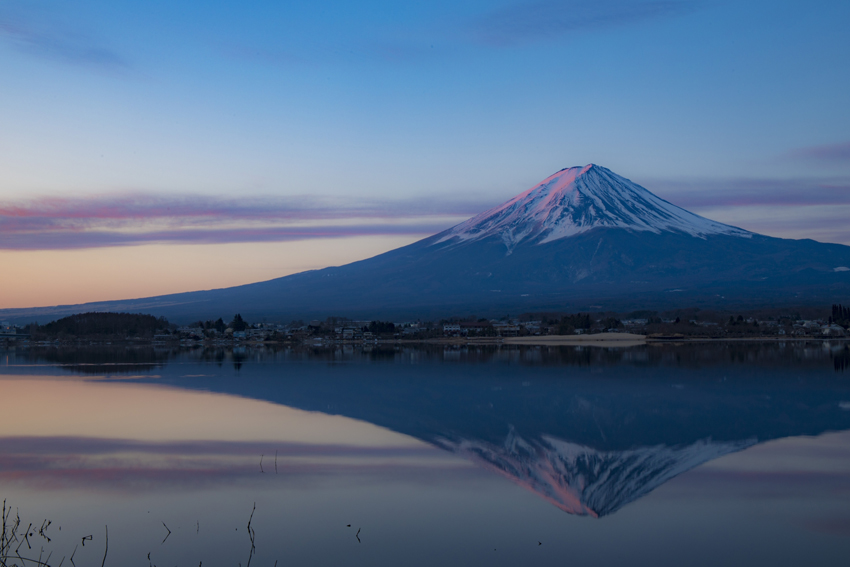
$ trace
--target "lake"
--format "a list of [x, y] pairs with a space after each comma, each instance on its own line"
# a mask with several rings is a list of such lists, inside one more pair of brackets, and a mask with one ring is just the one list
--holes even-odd
[[14, 348], [0, 351], [0, 499], [6, 500], [7, 565], [22, 564], [15, 553], [53, 565], [186, 565], [674, 565], [846, 565], [850, 556], [850, 349], [845, 341], [644, 345], [626, 348], [467, 346], [191, 349], [142, 347]]

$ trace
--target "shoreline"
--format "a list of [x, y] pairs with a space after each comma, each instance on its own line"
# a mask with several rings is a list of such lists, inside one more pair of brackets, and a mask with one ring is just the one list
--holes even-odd
[[538, 346], [589, 346], [626, 347], [643, 345], [647, 343], [647, 336], [629, 333], [599, 333], [584, 335], [556, 335], [513, 337], [504, 337], [500, 344]]
[[62, 341], [0, 341], [0, 348], [108, 347], [179, 347], [210, 347], [219, 348], [277, 346], [295, 346], [313, 348], [328, 348], [339, 346], [439, 345], [450, 346], [580, 346], [614, 348], [624, 348], [647, 345], [667, 345], [703, 343], [738, 343], [825, 342], [848, 343], [850, 338], [845, 336], [763, 336], [743, 337], [651, 336], [628, 333], [599, 333], [588, 335], [554, 335], [511, 337], [437, 337], [425, 339], [378, 339], [370, 341], [349, 341], [313, 339], [294, 341], [198, 341], [176, 340], [160, 341], [116, 339], [82, 339]]

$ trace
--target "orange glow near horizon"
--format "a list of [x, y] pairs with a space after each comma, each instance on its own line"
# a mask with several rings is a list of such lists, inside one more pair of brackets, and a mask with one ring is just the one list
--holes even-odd
[[344, 264], [367, 258], [416, 241], [425, 236], [406, 235], [402, 236], [371, 236], [264, 243], [199, 244], [192, 245], [162, 244], [70, 250], [18, 251], [0, 250], [0, 308], [18, 308], [69, 304], [137, 298], [190, 291], [221, 288], [267, 280], [303, 271]]

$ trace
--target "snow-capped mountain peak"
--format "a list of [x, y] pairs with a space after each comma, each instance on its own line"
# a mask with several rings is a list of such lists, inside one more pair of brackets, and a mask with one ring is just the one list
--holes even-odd
[[665, 232], [676, 232], [702, 238], [711, 235], [730, 235], [749, 238], [753, 233], [693, 214], [658, 197], [646, 189], [598, 165], [590, 164], [583, 167], [572, 167], [561, 170], [525, 192], [503, 204], [478, 215], [446, 231], [437, 242], [453, 241], [458, 243], [492, 237], [499, 237], [511, 251], [522, 240], [541, 244], [582, 233], [598, 227], [621, 228], [634, 231]]

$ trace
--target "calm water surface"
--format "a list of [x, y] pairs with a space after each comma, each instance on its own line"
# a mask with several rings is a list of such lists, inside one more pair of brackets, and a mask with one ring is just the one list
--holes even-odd
[[621, 349], [558, 347], [170, 350], [146, 348], [13, 349], [0, 352], [0, 495], [23, 520], [13, 547], [24, 557], [50, 556], [49, 564], [101, 565], [106, 550], [106, 565], [445, 565], [847, 565], [850, 557], [850, 350], [844, 342], [643, 346]]

